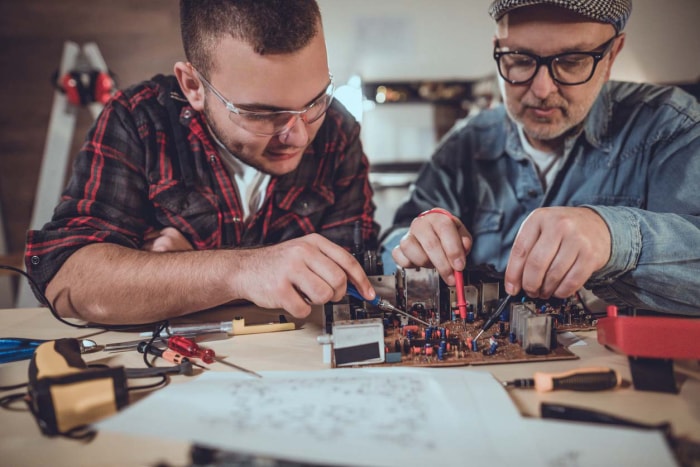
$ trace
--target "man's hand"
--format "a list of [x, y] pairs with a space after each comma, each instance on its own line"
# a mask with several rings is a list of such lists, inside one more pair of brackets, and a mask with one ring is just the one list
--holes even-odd
[[462, 271], [466, 264], [465, 258], [472, 245], [472, 237], [460, 220], [445, 211], [432, 212], [428, 212], [416, 218], [412, 222], [409, 230], [392, 252], [392, 257], [398, 265], [405, 268], [414, 267], [434, 267], [448, 285], [455, 285], [454, 270]]
[[182, 251], [193, 250], [192, 246], [184, 236], [176, 229], [172, 227], [166, 227], [159, 231], [154, 230], [148, 233], [144, 238], [145, 241], [141, 249], [145, 251], [163, 252]]
[[303, 318], [309, 315], [312, 304], [323, 304], [330, 301], [339, 301], [346, 293], [347, 281], [352, 282], [366, 299], [373, 299], [376, 294], [361, 266], [349, 252], [319, 234], [311, 234], [272, 246], [239, 251], [241, 271], [232, 287], [237, 290], [238, 295], [264, 308], [283, 308], [295, 317]]
[[514, 242], [505, 274], [505, 290], [512, 295], [518, 293], [521, 288], [532, 298], [548, 298], [552, 296], [564, 298], [572, 295], [581, 288], [594, 272], [605, 266], [611, 256], [611, 237], [606, 223], [596, 212], [588, 208], [570, 207], [548, 207], [535, 210], [524, 221]]

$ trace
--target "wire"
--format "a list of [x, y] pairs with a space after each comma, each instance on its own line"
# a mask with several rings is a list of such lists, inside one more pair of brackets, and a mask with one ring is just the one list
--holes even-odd
[[129, 392], [139, 390], [149, 389], [153, 389], [163, 387], [167, 385], [168, 379], [167, 375], [163, 374], [159, 375], [160, 381], [151, 384], [138, 386], [129, 386], [127, 389]]
[[21, 383], [19, 384], [12, 385], [8, 386], [0, 386], [0, 392], [4, 391], [8, 391], [12, 390], [19, 389], [26, 387], [28, 383]]
[[6, 410], [19, 411], [23, 412], [27, 409], [21, 409], [10, 407], [14, 402], [18, 400], [22, 400], [28, 394], [24, 393], [13, 393], [15, 394], [10, 394], [0, 398], [0, 407]]
[[90, 323], [82, 324], [73, 323], [61, 317], [34, 280], [28, 273], [21, 269], [11, 266], [0, 264], [0, 269], [10, 270], [24, 276], [28, 281], [36, 297], [38, 297], [41, 304], [47, 307], [55, 319], [64, 324], [75, 328], [86, 329], [92, 329], [115, 330], [125, 331], [138, 329], [152, 325], [157, 325], [161, 323], [161, 321], [152, 323], [136, 325], [107, 325]]
[[161, 337], [161, 333], [168, 328], [169, 322], [166, 320], [158, 324], [155, 328], [150, 340], [149, 340], [143, 353], [143, 360], [147, 367], [151, 367], [153, 366], [148, 360], [148, 356], [150, 348], [154, 345], [155, 340]]

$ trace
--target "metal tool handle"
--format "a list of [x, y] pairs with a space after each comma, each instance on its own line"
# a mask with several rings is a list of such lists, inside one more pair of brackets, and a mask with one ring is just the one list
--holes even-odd
[[221, 333], [219, 332], [231, 333], [233, 326], [232, 321], [225, 321], [221, 322], [200, 323], [184, 324], [171, 324], [168, 328], [168, 332], [172, 335], [196, 335], [208, 333]]

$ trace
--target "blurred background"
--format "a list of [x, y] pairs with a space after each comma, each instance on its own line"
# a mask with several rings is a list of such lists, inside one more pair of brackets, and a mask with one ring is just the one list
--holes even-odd
[[[383, 229], [389, 226], [394, 209], [404, 196], [421, 163], [428, 159], [437, 141], [456, 120], [499, 101], [491, 55], [494, 24], [486, 12], [491, 0], [318, 0], [322, 11], [331, 69], [339, 87], [337, 95], [363, 124], [362, 141], [372, 166], [371, 180], [374, 188], [378, 220]], [[3, 109], [0, 113], [0, 251], [1, 263], [21, 264], [25, 233], [31, 222], [55, 89], [52, 77], [59, 67], [65, 41], [74, 41], [80, 45], [95, 41], [119, 87], [126, 87], [159, 73], [171, 73], [174, 62], [184, 58], [179, 35], [178, 1], [169, 0], [0, 0], [0, 100]], [[633, 0], [633, 12], [626, 29], [627, 43], [613, 70], [613, 79], [677, 84], [697, 93], [700, 76], [700, 0]], [[64, 128], [72, 140], [70, 154], [76, 154], [94, 117], [86, 109], [80, 108], [74, 128]], [[0, 276], [0, 306], [10, 306], [16, 279]]]

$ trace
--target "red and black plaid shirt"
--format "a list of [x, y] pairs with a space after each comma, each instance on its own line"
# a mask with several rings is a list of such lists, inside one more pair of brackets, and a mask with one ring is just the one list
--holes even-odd
[[368, 178], [368, 163], [359, 139], [359, 125], [339, 103], [333, 102], [315, 139], [294, 172], [270, 179], [262, 208], [245, 223], [236, 190], [207, 130], [203, 115], [193, 110], [182, 94], [174, 77], [159, 76], [119, 94], [108, 104], [90, 131], [74, 165], [72, 177], [51, 220], [40, 230], [27, 232], [26, 269], [42, 291], [69, 256], [79, 248], [95, 242], [109, 242], [140, 249], [147, 232], [169, 226], [177, 228], [198, 250], [272, 244], [316, 232], [348, 249], [352, 249], [354, 223], [360, 221], [366, 248], [376, 248], [378, 226], [373, 220], [374, 206]]

